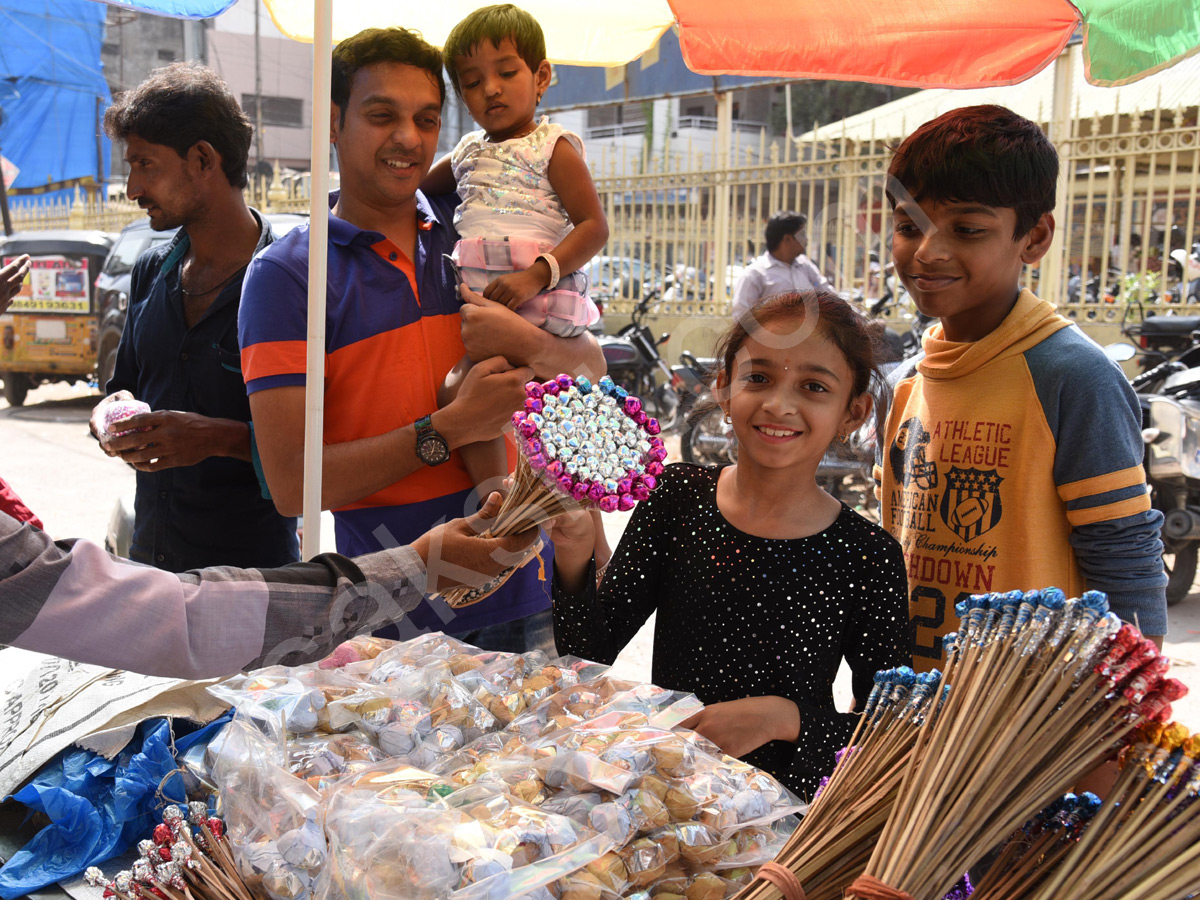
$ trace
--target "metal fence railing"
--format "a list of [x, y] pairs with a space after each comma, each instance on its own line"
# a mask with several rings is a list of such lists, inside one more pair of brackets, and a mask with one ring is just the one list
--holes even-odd
[[[117, 232], [127, 225], [144, 217], [145, 213], [134, 203], [122, 198], [102, 201], [94, 195], [85, 195], [77, 189], [72, 199], [51, 201], [15, 196], [8, 198], [14, 231], [64, 229], [79, 229]], [[289, 178], [281, 177], [277, 171], [273, 176], [252, 176], [245, 192], [248, 203], [261, 211], [307, 213], [309, 209], [308, 179], [306, 175]]]
[[[667, 153], [635, 160], [603, 152], [594, 157], [593, 174], [609, 220], [610, 238], [605, 252], [612, 276], [599, 272], [600, 290], [609, 289], [614, 311], [627, 311], [644, 288], [614, 274], [622, 259], [636, 259], [657, 279], [677, 282], [661, 312], [668, 315], [726, 315], [732, 287], [741, 266], [762, 251], [763, 231], [769, 214], [786, 208], [808, 215], [809, 254], [839, 289], [877, 298], [883, 288], [881, 265], [890, 258], [890, 211], [884, 192], [889, 152], [901, 135], [859, 140], [769, 141], [764, 129], [757, 148], [743, 144], [721, 154], [706, 145], [700, 154], [692, 142]], [[1193, 270], [1179, 262], [1200, 238], [1197, 197], [1200, 192], [1200, 130], [1196, 106], [1172, 110], [1124, 111], [1072, 121], [1058, 142], [1061, 165], [1055, 244], [1041, 264], [1026, 271], [1027, 284], [1075, 318], [1104, 322], [1119, 321], [1129, 308], [1199, 313]], [[712, 270], [718, 258], [729, 260], [723, 278]], [[726, 160], [724, 165], [700, 166], [701, 159]]]
[[[659, 312], [671, 316], [727, 316], [732, 286], [742, 266], [762, 251], [763, 228], [771, 212], [790, 208], [808, 215], [809, 253], [838, 289], [876, 298], [883, 288], [881, 265], [889, 260], [890, 214], [884, 191], [890, 149], [903, 136], [829, 139], [770, 139], [764, 127], [755, 142], [743, 131], [721, 151], [718, 134], [674, 142], [656, 155], [603, 148], [591, 158], [593, 175], [608, 218], [610, 239], [592, 274], [595, 289], [615, 312], [628, 313], [648, 281], [669, 297]], [[1188, 256], [1200, 236], [1200, 128], [1196, 108], [1121, 110], [1116, 92], [1112, 114], [1077, 118], [1057, 129], [1061, 166], [1055, 244], [1039, 266], [1026, 270], [1027, 284], [1075, 318], [1103, 323], [1119, 322], [1130, 311], [1200, 313], [1200, 281]], [[128, 201], [93, 202], [77, 197], [72, 202], [32, 203], [13, 197], [12, 214], [17, 229], [96, 228], [113, 231], [143, 215]], [[254, 179], [247, 190], [247, 200], [262, 211], [308, 211], [307, 176], [281, 177], [278, 171], [271, 177]], [[718, 259], [728, 261], [719, 277], [714, 270]]]

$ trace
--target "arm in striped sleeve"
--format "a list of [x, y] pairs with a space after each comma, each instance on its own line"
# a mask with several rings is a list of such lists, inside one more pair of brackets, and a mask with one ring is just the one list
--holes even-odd
[[107, 667], [169, 677], [205, 678], [272, 664], [295, 665], [324, 657], [341, 641], [400, 619], [420, 602], [425, 586], [425, 569], [418, 554], [408, 546], [351, 560], [333, 553], [277, 569], [210, 568], [177, 575], [108, 555], [99, 545], [83, 540], [54, 541], [43, 532], [0, 513], [0, 643]]
[[1118, 366], [1106, 358], [1097, 346], [1073, 327], [1056, 333], [1026, 354], [1042, 406], [1056, 443], [1054, 477], [1071, 529], [1070, 541], [1087, 587], [1108, 593], [1111, 609], [1125, 620], [1136, 623], [1146, 636], [1166, 634], [1165, 577], [1162, 564], [1161, 513], [1151, 507], [1143, 466], [1144, 447], [1141, 436], [1141, 415], [1137, 398]]

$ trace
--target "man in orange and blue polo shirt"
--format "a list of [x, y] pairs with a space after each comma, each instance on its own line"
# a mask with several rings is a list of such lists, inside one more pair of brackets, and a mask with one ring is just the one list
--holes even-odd
[[[523, 384], [535, 375], [545, 379], [559, 372], [603, 372], [602, 355], [591, 336], [563, 339], [538, 329], [504, 306], [474, 295], [464, 306], [444, 258], [456, 241], [451, 218], [457, 197], [426, 198], [417, 188], [435, 156], [445, 93], [440, 53], [411, 32], [371, 28], [339, 44], [334, 53], [332, 135], [338, 154], [342, 189], [331, 197], [328, 251], [324, 452], [322, 507], [334, 510], [338, 551], [351, 556], [409, 542], [439, 522], [474, 510], [473, 486], [454, 447], [498, 436], [524, 398]], [[258, 457], [276, 506], [287, 515], [300, 512], [302, 492], [308, 232], [298, 228], [255, 258], [246, 275], [239, 321], [243, 371], [250, 397]], [[520, 569], [500, 591], [478, 604], [453, 612], [442, 602], [425, 600], [405, 621], [412, 630], [441, 630], [490, 649], [520, 651], [538, 646], [552, 650], [548, 548], [541, 559]], [[454, 402], [439, 411], [435, 389], [466, 350], [476, 362]]]

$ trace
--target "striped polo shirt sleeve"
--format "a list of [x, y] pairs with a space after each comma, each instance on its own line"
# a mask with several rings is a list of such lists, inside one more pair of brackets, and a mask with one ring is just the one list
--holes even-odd
[[238, 321], [242, 369], [248, 393], [285, 386], [303, 386], [306, 381], [307, 304], [307, 278], [299, 276], [294, 266], [285, 264], [283, 244], [290, 235], [265, 250], [252, 261], [245, 276]]

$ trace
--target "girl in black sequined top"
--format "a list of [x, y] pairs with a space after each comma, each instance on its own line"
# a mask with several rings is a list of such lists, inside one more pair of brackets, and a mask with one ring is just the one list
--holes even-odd
[[650, 499], [639, 504], [597, 590], [592, 520], [585, 515], [564, 521], [555, 529], [554, 619], [558, 651], [609, 663], [656, 610], [652, 680], [666, 687], [694, 692], [708, 706], [684, 726], [696, 729], [728, 752], [771, 772], [803, 796], [809, 797], [851, 735], [857, 717], [835, 711], [832, 685], [842, 658], [851, 666], [855, 699], [864, 701], [876, 670], [904, 664], [911, 659], [905, 567], [899, 544], [882, 529], [827, 494], [816, 482], [816, 469], [829, 444], [850, 434], [872, 414], [875, 346], [862, 317], [844, 301], [829, 293], [786, 294], [764, 302], [723, 338], [715, 394], [738, 438], [738, 464], [712, 468], [681, 464], [668, 466]]

